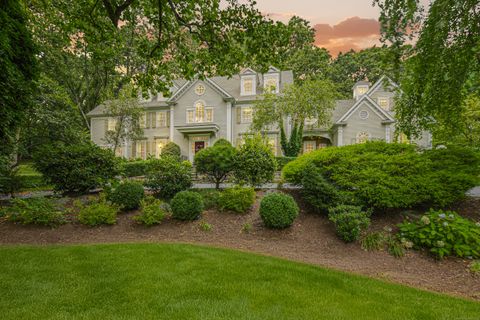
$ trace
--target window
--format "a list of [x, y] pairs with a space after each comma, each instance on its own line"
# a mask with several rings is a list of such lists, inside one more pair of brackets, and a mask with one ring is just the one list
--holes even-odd
[[256, 76], [254, 75], [250, 75], [246, 76], [242, 76], [241, 81], [241, 95], [255, 95], [256, 93]]
[[357, 88], [357, 92], [358, 96], [364, 95], [368, 90], [368, 87], [366, 86], [360, 86]]
[[146, 128], [156, 128], [156, 112], [149, 112], [147, 113], [146, 114]]
[[244, 123], [251, 123], [253, 119], [253, 108], [251, 107], [242, 107], [241, 110], [241, 122]]
[[145, 128], [146, 126], [146, 113], [143, 113], [140, 118], [139, 121], [140, 119], [140, 128]]
[[206, 122], [213, 122], [213, 108], [209, 107], [211, 108], [206, 108]]
[[359, 113], [359, 118], [363, 120], [364, 120], [368, 119], [369, 115], [368, 111], [364, 110], [361, 110]]
[[115, 131], [117, 123], [117, 119], [115, 118], [108, 118], [107, 127], [107, 131]]
[[136, 158], [146, 159], [146, 154], [147, 156], [146, 149], [146, 145], [147, 141], [145, 140], [140, 140], [136, 141]]
[[197, 102], [195, 105], [195, 122], [204, 122], [204, 118], [205, 108], [202, 102]]
[[370, 134], [367, 132], [359, 132], [356, 137], [356, 143], [364, 143], [370, 140]]
[[195, 93], [198, 95], [202, 95], [205, 93], [205, 89], [206, 90], [204, 85], [200, 84], [198, 84], [195, 89]]
[[264, 88], [266, 92], [275, 93], [279, 92], [278, 91], [278, 80], [275, 78], [269, 77], [271, 78], [266, 78], [264, 84]]
[[389, 99], [384, 97], [380, 97], [379, 99], [378, 97], [378, 105], [383, 109], [388, 111], [389, 109]]
[[160, 155], [164, 146], [168, 143], [168, 140], [166, 139], [156, 139], [155, 142], [155, 156], [158, 158]]
[[157, 127], [166, 127], [167, 125], [167, 113], [165, 112], [157, 112], [157, 116], [156, 114], [157, 120]]
[[307, 153], [311, 152], [315, 150], [315, 145], [316, 145], [315, 141], [305, 141], [304, 144], [303, 152], [306, 153]]
[[187, 109], [187, 114], [186, 119], [187, 117], [187, 123], [193, 123], [194, 121], [194, 109]]

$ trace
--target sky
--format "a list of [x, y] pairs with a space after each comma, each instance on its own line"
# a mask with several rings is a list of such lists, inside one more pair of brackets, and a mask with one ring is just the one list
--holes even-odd
[[372, 0], [257, 0], [257, 7], [261, 12], [269, 15], [272, 19], [286, 22], [294, 15], [299, 16], [309, 21], [316, 31], [315, 44], [328, 49], [332, 55], [336, 56], [340, 52], [345, 52], [351, 49], [358, 50], [380, 44], [380, 28], [378, 20], [380, 11], [378, 7], [372, 7]]

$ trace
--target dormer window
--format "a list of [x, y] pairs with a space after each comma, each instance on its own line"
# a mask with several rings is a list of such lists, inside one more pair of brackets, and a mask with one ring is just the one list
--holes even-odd
[[264, 80], [264, 90], [265, 92], [274, 93], [278, 93], [279, 91], [279, 79], [278, 75], [265, 75]]
[[245, 96], [251, 95], [255, 95], [256, 93], [255, 86], [256, 88], [256, 77], [254, 76], [243, 76], [241, 82], [241, 95], [247, 95]]
[[368, 87], [366, 86], [361, 86], [357, 88], [357, 95], [360, 96], [364, 95], [368, 90]]
[[378, 101], [378, 105], [383, 109], [388, 111], [389, 109], [389, 99], [384, 97], [379, 97], [377, 101]]
[[358, 81], [353, 87], [353, 97], [357, 100], [359, 99], [368, 92], [370, 85], [371, 84], [367, 81]]

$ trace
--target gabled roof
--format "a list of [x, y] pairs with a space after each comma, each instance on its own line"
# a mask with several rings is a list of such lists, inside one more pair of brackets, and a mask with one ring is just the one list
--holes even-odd
[[[181, 97], [192, 87], [201, 79], [195, 79], [185, 82], [183, 86], [178, 89], [167, 101], [170, 102], [176, 102]], [[207, 84], [218, 93], [225, 99], [232, 99], [233, 97], [227, 92], [219, 86], [212, 80], [206, 77], [203, 81]]]
[[384, 75], [371, 87], [370, 88], [365, 95], [369, 95], [371, 94], [379, 88], [383, 83], [386, 79], [394, 88], [398, 88], [398, 85], [392, 80], [387, 76]]
[[343, 122], [347, 121], [350, 116], [361, 106], [361, 104], [365, 102], [371, 106], [372, 108], [379, 116], [384, 118], [384, 120], [391, 121], [395, 121], [395, 120], [388, 112], [383, 109], [374, 101], [367, 95], [365, 94], [357, 101], [355, 103], [341, 118], [336, 121], [336, 124], [340, 124]]
[[281, 71], [275, 67], [272, 66], [271, 65], [266, 73], [278, 73]]
[[249, 68], [244, 68], [246, 69], [241, 70], [240, 75], [244, 75], [257, 74], [253, 69]]

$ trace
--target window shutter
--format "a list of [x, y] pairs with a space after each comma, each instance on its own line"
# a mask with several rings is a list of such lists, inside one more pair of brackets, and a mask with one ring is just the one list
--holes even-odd
[[156, 112], [152, 112], [152, 120], [151, 122], [152, 126], [150, 127], [155, 128], [156, 128], [156, 117], [157, 113]]
[[237, 106], [236, 109], [236, 123], [239, 124], [241, 123], [241, 107]]
[[170, 111], [167, 111], [166, 114], [166, 126], [170, 127]]
[[108, 131], [108, 119], [105, 119], [104, 122], [104, 129], [105, 135]]

